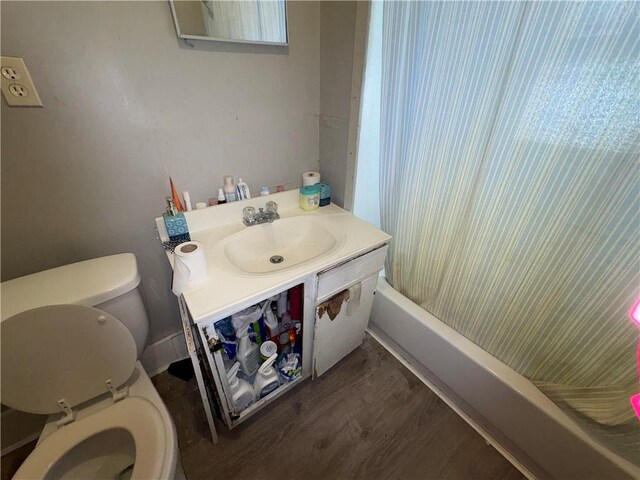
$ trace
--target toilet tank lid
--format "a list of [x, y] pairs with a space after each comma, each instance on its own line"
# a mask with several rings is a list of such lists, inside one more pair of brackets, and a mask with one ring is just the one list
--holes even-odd
[[55, 268], [0, 283], [1, 319], [3, 320], [23, 311], [43, 306], [61, 304], [74, 304], [88, 306], [96, 306], [131, 291], [139, 285], [140, 279], [135, 255], [131, 253], [124, 253], [84, 261]]

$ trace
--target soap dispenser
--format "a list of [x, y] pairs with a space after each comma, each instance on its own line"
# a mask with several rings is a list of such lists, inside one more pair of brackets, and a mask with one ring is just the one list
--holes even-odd
[[167, 205], [167, 211], [163, 214], [163, 218], [167, 232], [170, 241], [175, 242], [186, 242], [191, 240], [186, 219], [183, 213], [178, 211], [171, 197], [166, 197]]
[[263, 398], [279, 387], [278, 374], [273, 364], [277, 358], [277, 353], [275, 353], [265, 361], [259, 368], [255, 378], [253, 388], [255, 393], [258, 398]]
[[227, 373], [227, 378], [231, 392], [232, 400], [236, 410], [239, 412], [243, 411], [256, 401], [256, 397], [255, 392], [250, 383], [245, 380], [237, 378], [237, 375], [240, 367], [240, 363], [236, 362]]

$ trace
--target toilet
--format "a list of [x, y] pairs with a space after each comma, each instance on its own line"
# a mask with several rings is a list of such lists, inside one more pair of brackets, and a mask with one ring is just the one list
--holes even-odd
[[17, 410], [49, 416], [35, 448], [13, 478], [22, 479], [185, 479], [179, 459], [176, 429], [171, 416], [139, 360], [144, 350], [149, 328], [147, 315], [138, 287], [141, 280], [134, 254], [120, 254], [68, 265], [0, 283], [2, 304], [1, 321], [2, 403]]

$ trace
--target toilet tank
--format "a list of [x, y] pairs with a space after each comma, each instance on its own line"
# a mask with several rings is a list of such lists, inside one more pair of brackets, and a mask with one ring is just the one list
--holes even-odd
[[149, 326], [148, 316], [139, 291], [140, 278], [135, 255], [126, 253], [93, 259], [59, 267], [0, 283], [1, 305], [1, 319], [3, 320], [23, 311], [43, 306], [62, 304], [75, 304], [94, 307], [109, 313], [121, 321], [130, 331], [136, 343], [138, 359], [145, 349]]

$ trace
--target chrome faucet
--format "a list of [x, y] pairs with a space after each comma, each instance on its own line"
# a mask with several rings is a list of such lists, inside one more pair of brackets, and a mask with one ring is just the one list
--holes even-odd
[[280, 218], [279, 214], [277, 213], [278, 207], [277, 203], [273, 201], [266, 202], [265, 208], [259, 208], [258, 213], [254, 207], [250, 206], [243, 209], [243, 223], [247, 226], [251, 226], [266, 223], [271, 223]]

